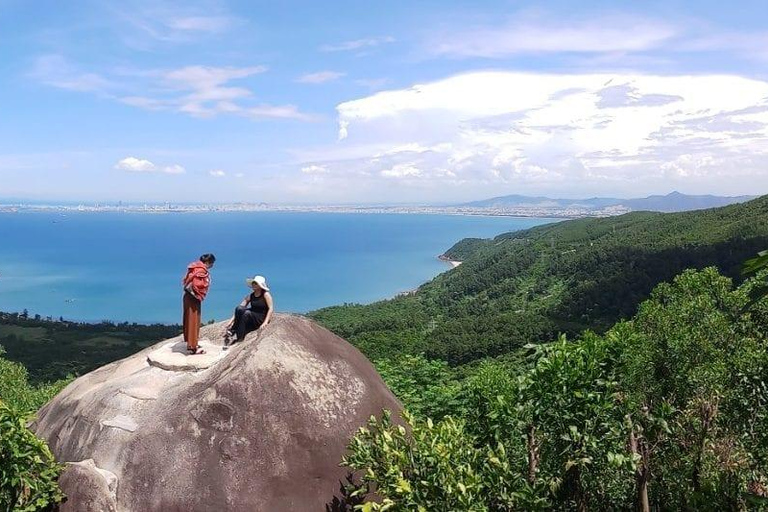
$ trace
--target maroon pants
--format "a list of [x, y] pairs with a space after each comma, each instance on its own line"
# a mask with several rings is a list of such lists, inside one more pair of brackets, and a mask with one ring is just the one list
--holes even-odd
[[197, 299], [189, 293], [184, 293], [183, 302], [183, 335], [188, 349], [196, 350], [198, 346], [199, 333], [201, 322], [201, 301]]

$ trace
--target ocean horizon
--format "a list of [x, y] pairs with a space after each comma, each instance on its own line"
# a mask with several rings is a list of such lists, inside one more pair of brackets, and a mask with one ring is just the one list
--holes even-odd
[[187, 264], [207, 252], [216, 253], [217, 261], [212, 271], [212, 288], [203, 308], [203, 321], [228, 319], [234, 306], [249, 292], [244, 279], [257, 273], [266, 276], [274, 297], [277, 311], [303, 313], [319, 308], [346, 303], [371, 303], [414, 289], [451, 267], [436, 258], [463, 237], [485, 238], [550, 222], [556, 219], [445, 215], [264, 212], [212, 212], [173, 214], [84, 212], [48, 213], [0, 213], [0, 311], [35, 314], [74, 321], [99, 322], [180, 323], [180, 282]]

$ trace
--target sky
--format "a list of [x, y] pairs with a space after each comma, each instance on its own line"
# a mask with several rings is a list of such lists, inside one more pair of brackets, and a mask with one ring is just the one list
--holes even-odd
[[254, 202], [305, 204], [451, 203], [507, 194], [547, 195], [551, 197], [632, 197], [671, 192], [726, 195], [768, 194], [768, 5], [765, 0], [629, 1], [345, 1], [124, 0], [118, 1], [0, 0], [0, 199], [49, 201]]

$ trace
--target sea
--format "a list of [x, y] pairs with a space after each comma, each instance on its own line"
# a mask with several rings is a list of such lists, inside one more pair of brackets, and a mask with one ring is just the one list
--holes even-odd
[[327, 306], [349, 303], [369, 303], [415, 289], [451, 266], [436, 258], [463, 237], [485, 238], [554, 221], [553, 219], [419, 214], [387, 214], [260, 212], [144, 213], [69, 211], [65, 213], [37, 212], [0, 213], [0, 312], [23, 312], [72, 321], [100, 322], [179, 323], [181, 311], [181, 280], [187, 265], [204, 253], [215, 253], [217, 260], [212, 272], [212, 287], [203, 307], [203, 321], [226, 319], [249, 290], [244, 281], [255, 274], [264, 275], [271, 289], [277, 311], [302, 313]]

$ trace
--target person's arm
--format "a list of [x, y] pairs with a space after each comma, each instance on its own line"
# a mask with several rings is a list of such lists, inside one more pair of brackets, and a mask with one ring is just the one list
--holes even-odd
[[262, 326], [267, 325], [270, 321], [272, 317], [274, 309], [272, 295], [268, 292], [264, 292], [264, 296], [268, 309], [265, 319]]

